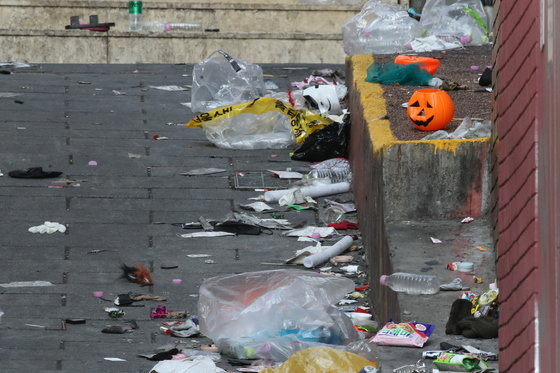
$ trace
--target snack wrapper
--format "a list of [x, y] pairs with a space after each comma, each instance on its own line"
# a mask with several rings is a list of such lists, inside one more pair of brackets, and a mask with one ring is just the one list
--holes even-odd
[[481, 371], [488, 369], [488, 365], [486, 361], [478, 359], [474, 357], [466, 355], [443, 352], [438, 357], [434, 362], [437, 368], [443, 371], [460, 372], [466, 372]]
[[390, 321], [372, 338], [368, 341], [371, 343], [375, 343], [379, 345], [400, 346], [419, 347], [423, 347], [423, 346], [435, 328], [435, 326], [430, 324], [414, 323], [413, 322], [407, 323], [395, 323]]

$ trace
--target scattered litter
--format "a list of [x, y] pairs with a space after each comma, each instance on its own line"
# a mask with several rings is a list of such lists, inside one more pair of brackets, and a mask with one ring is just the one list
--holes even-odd
[[51, 234], [57, 232], [63, 233], [66, 232], [66, 226], [62, 224], [55, 222], [45, 221], [42, 225], [34, 226], [31, 227], [27, 230], [31, 233], [36, 233], [45, 234], [43, 233]]
[[340, 269], [348, 274], [354, 274], [358, 273], [358, 268], [360, 267], [357, 265], [348, 265], [340, 268]]
[[204, 261], [204, 263], [209, 264], [214, 264], [215, 262], [215, 261], [211, 259], [208, 259]]
[[193, 68], [191, 106], [193, 112], [207, 112], [224, 106], [228, 106], [250, 101], [258, 98], [264, 96], [266, 90], [261, 66], [231, 56], [227, 53], [221, 50], [216, 50], [205, 60], [197, 64]]
[[475, 271], [474, 270], [474, 263], [472, 262], [454, 262], [447, 264], [447, 269], [453, 271], [463, 272], [467, 273]]
[[436, 238], [432, 237], [430, 237], [430, 238], [432, 242], [432, 243], [437, 244], [441, 244], [444, 242]]
[[21, 62], [0, 62], [0, 66], [2, 67], [11, 68], [27, 68], [32, 66], [28, 64]]
[[23, 95], [22, 93], [4, 92], [0, 92], [0, 98], [10, 98], [19, 96]]
[[136, 159], [141, 158], [141, 155], [140, 154], [128, 153], [128, 157], [131, 159]]
[[204, 258], [211, 257], [211, 255], [209, 254], [188, 254], [187, 257], [192, 258]]
[[120, 358], [112, 357], [105, 357], [104, 360], [116, 362], [125, 362], [126, 360]]
[[285, 171], [267, 170], [270, 172], [274, 175], [281, 179], [302, 179], [304, 175], [298, 172], [289, 171]]
[[270, 90], [275, 90], [279, 89], [279, 87], [274, 81], [270, 80], [266, 80], [264, 81], [265, 87], [265, 89]]
[[186, 107], [190, 109], [191, 109], [192, 105], [191, 102], [183, 102], [185, 103], [181, 103], [181, 105]]
[[461, 278], [455, 278], [450, 282], [445, 284], [441, 284], [440, 286], [440, 290], [445, 291], [452, 291], [469, 290], [469, 288], [463, 286]]
[[0, 169], [0, 177], [3, 177], [4, 175]]
[[488, 249], [481, 246], [476, 246], [475, 248], [481, 251], [488, 251]]
[[85, 81], [78, 81], [78, 84], [83, 85], [89, 85], [93, 83], [86, 81]]
[[174, 284], [181, 284], [183, 282], [182, 279], [173, 279], [172, 282]]
[[185, 338], [191, 337], [195, 335], [198, 335], [200, 331], [197, 318], [191, 317], [185, 321], [165, 322], [162, 323], [163, 326], [160, 327], [160, 331], [167, 335], [171, 335], [176, 337]]
[[154, 86], [150, 85], [149, 88], [155, 89], [172, 92], [180, 91], [184, 91], [188, 89], [187, 88], [175, 85], [156, 86]]
[[216, 168], [198, 168], [200, 169], [195, 169], [182, 173], [181, 174], [181, 175], [188, 176], [211, 175], [212, 174], [221, 173], [226, 171], [226, 169]]
[[465, 372], [480, 371], [485, 371], [489, 367], [487, 362], [483, 360], [480, 360], [472, 356], [445, 352], [438, 356], [438, 358], [434, 361], [434, 365], [438, 368], [445, 371]]
[[130, 267], [124, 264], [121, 267], [123, 273], [122, 277], [126, 278], [129, 282], [136, 283], [142, 285], [153, 285], [154, 283], [150, 271], [145, 266], [141, 265], [135, 265]]
[[434, 325], [411, 322], [407, 323], [400, 323], [388, 322], [374, 337], [370, 339], [369, 343], [375, 343], [379, 345], [417, 347], [423, 347], [435, 328]]
[[46, 286], [54, 286], [54, 284], [48, 281], [17, 281], [15, 282], [11, 282], [0, 284], [0, 287], [7, 288], [19, 288], [25, 287]]
[[451, 133], [446, 132], [448, 131], [440, 130], [436, 131], [429, 135], [421, 139], [423, 140], [450, 139], [468, 139], [490, 137], [491, 135], [491, 120], [476, 121], [471, 118], [464, 118], [463, 122]]
[[[344, 236], [343, 238], [333, 245], [319, 253], [304, 258], [303, 263], [306, 268], [311, 268], [328, 261], [331, 257], [339, 255], [351, 246], [353, 242], [353, 238], [350, 236]], [[356, 268], [357, 271], [357, 265]]]
[[32, 167], [25, 170], [19, 170], [9, 171], [8, 174], [10, 177], [17, 178], [52, 178], [60, 176], [63, 173], [59, 171], [43, 171], [43, 167]]
[[126, 92], [117, 90], [112, 90], [112, 92], [113, 94], [118, 96], [119, 95], [126, 95]]
[[315, 233], [322, 237], [326, 237], [332, 235], [336, 233], [335, 229], [331, 227], [324, 227], [309, 226], [299, 229], [295, 229], [284, 233], [284, 235], [294, 237], [309, 237]]
[[461, 223], [469, 223], [475, 220], [473, 219], [475, 218], [469, 217], [467, 217], [463, 219], [462, 218]]
[[241, 208], [248, 210], [253, 210], [257, 212], [270, 211], [275, 209], [271, 207], [270, 206], [263, 202], [256, 202], [252, 203], [243, 205], [240, 205]]
[[210, 231], [206, 232], [198, 232], [186, 234], [179, 234], [178, 236], [185, 238], [191, 238], [210, 237], [216, 237], [231, 236], [235, 236], [235, 233], [226, 232], [220, 231]]
[[329, 204], [329, 205], [333, 205], [341, 207], [346, 213], [353, 212], [354, 212], [356, 211], [356, 207], [354, 203], [340, 203], [329, 199], [325, 199], [325, 202]]
[[104, 296], [104, 292], [102, 291], [95, 291], [91, 294], [95, 297], [100, 298]]
[[88, 162], [88, 166], [96, 166], [98, 165], [97, 161], [93, 160], [92, 160]]
[[152, 135], [152, 137], [154, 140], [167, 140], [170, 138], [162, 136], [161, 136], [157, 134]]
[[46, 328], [46, 326], [33, 324], [25, 324], [26, 326], [38, 328]]
[[225, 371], [215, 365], [211, 358], [204, 356], [193, 356], [195, 357], [178, 360], [164, 360], [157, 363], [150, 371], [153, 373], [225, 373]]
[[[354, 258], [350, 255], [344, 255], [340, 256], [335, 256], [329, 259], [329, 262], [334, 265], [336, 266], [340, 264], [346, 263], [350, 263], [352, 262]], [[342, 268], [341, 268], [341, 269], [345, 270]]]
[[283, 197], [288, 194], [293, 193], [297, 190], [305, 197], [315, 198], [329, 195], [349, 192], [351, 186], [349, 182], [343, 182], [339, 183], [331, 184], [326, 184], [304, 187], [298, 189], [278, 190], [265, 192], [264, 197], [265, 202], [272, 202], [279, 201]]
[[474, 276], [473, 278], [473, 282], [476, 284], [479, 284], [484, 283], [484, 279], [482, 277], [478, 277]]
[[118, 308], [114, 307], [105, 307], [104, 310], [108, 315], [110, 318], [114, 318], [115, 319], [123, 317], [125, 314], [126, 313], [122, 310]]
[[396, 373], [440, 373], [434, 369], [433, 372], [429, 370], [425, 363], [420, 360], [415, 363], [416, 364], [411, 364], [403, 366], [396, 368], [391, 372]]
[[332, 227], [338, 230], [355, 230], [359, 229], [359, 228], [358, 224], [351, 222], [346, 221], [342, 221], [342, 222], [328, 224], [329, 227]]
[[338, 304], [341, 305], [347, 305], [357, 303], [357, 300], [351, 299], [346, 299], [339, 301]]

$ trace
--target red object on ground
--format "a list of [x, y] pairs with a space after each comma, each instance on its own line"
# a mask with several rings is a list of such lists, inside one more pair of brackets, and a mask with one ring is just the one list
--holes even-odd
[[341, 221], [343, 222], [327, 224], [330, 227], [332, 227], [336, 229], [346, 230], [347, 229], [359, 229], [358, 224], [346, 221]]
[[419, 64], [421, 68], [425, 69], [427, 71], [432, 75], [437, 71], [440, 65], [440, 61], [438, 59], [418, 56], [399, 55], [395, 58], [394, 62], [400, 64], [406, 65], [411, 63], [415, 63]]
[[360, 286], [355, 288], [355, 291], [362, 291], [366, 290], [370, 288], [370, 285], [363, 285], [365, 286]]

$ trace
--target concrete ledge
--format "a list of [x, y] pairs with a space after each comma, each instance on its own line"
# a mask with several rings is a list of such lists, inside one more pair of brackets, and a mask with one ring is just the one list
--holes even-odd
[[[394, 265], [391, 258], [390, 241], [387, 224], [392, 221], [438, 219], [456, 219], [468, 216], [477, 217], [484, 215], [489, 205], [489, 138], [467, 140], [399, 141], [391, 132], [381, 85], [364, 82], [367, 69], [375, 59], [369, 55], [347, 57], [346, 64], [348, 85], [350, 90], [349, 103], [352, 114], [350, 155], [354, 174], [354, 191], [359, 210], [359, 220], [367, 251], [372, 284], [383, 274], [392, 273]], [[371, 300], [379, 320], [401, 319], [399, 302], [395, 293], [379, 286], [372, 286]]]
[[315, 34], [257, 33], [161, 33], [114, 31], [102, 33], [80, 30], [21, 30], [17, 31], [0, 30], [0, 60], [13, 60], [37, 63], [196, 63], [204, 59], [216, 49], [223, 49], [235, 57], [256, 63], [342, 63], [344, 59], [341, 43], [342, 38], [340, 34], [319, 35]]

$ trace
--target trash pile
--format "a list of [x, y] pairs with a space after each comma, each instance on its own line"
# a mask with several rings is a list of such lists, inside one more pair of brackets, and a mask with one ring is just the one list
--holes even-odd
[[366, 54], [385, 54], [411, 52], [423, 52], [459, 48], [464, 46], [481, 45], [491, 42], [491, 24], [480, 0], [461, 0], [457, 1], [443, 0], [427, 0], [420, 15], [415, 13], [413, 9], [406, 11], [398, 5], [390, 4], [377, 0], [369, 0], [363, 7], [360, 13], [349, 20], [342, 28], [344, 42], [343, 48], [347, 55]]

